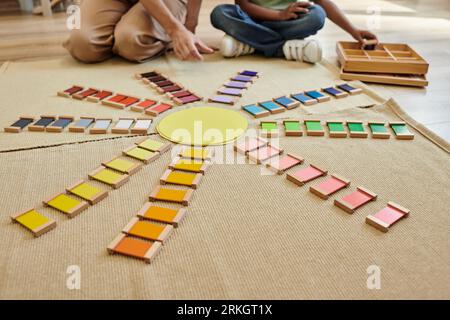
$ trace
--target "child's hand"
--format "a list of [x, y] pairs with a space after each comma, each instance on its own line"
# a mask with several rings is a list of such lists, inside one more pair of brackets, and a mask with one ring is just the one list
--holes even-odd
[[307, 1], [301, 1], [292, 4], [287, 7], [286, 9], [279, 11], [279, 20], [289, 20], [298, 18], [298, 14], [303, 13], [307, 13], [309, 12], [308, 8], [312, 6], [311, 2]]
[[354, 39], [358, 41], [361, 45], [364, 43], [364, 39], [371, 40], [377, 40], [378, 42], [377, 36], [371, 32], [367, 30], [356, 30], [354, 34], [353, 35]]

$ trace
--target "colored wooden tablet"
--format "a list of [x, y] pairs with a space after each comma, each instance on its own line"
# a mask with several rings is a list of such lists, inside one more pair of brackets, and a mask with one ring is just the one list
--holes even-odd
[[116, 171], [104, 167], [100, 167], [95, 170], [89, 174], [89, 178], [95, 180], [102, 182], [111, 186], [115, 189], [119, 188], [129, 180], [129, 176], [128, 174], [120, 173]]
[[83, 181], [79, 181], [66, 189], [66, 191], [81, 198], [86, 201], [93, 205], [97, 203], [102, 200], [108, 196], [108, 192], [99, 188], [88, 183]]
[[176, 92], [185, 89], [180, 85], [175, 83], [172, 85], [167, 86], [163, 87], [159, 87], [155, 89], [160, 93]]
[[114, 99], [118, 101], [113, 101], [114, 97], [108, 100], [102, 102], [106, 105], [122, 109], [124, 109], [140, 101], [140, 99], [139, 98], [123, 95], [117, 95], [117, 97], [119, 97], [123, 96], [125, 98], [121, 99], [120, 98]]
[[169, 80], [163, 80], [161, 81], [154, 81], [150, 83], [150, 87], [151, 86], [156, 89], [175, 85], [176, 84]]
[[150, 84], [164, 81], [168, 80], [165, 76], [161, 75], [157, 75], [152, 77], [147, 77], [142, 79], [144, 83]]
[[266, 116], [270, 115], [270, 112], [265, 109], [258, 106], [254, 104], [252, 104], [248, 105], [242, 106], [242, 109], [250, 114], [255, 118], [265, 117]]
[[247, 89], [249, 85], [248, 83], [236, 81], [231, 81], [226, 83], [225, 82], [224, 86], [230, 88], [243, 89]]
[[136, 134], [147, 134], [149, 129], [150, 129], [152, 123], [152, 119], [138, 118], [135, 123], [133, 127], [131, 129], [131, 133]]
[[183, 88], [182, 86], [174, 83], [174, 84], [162, 87], [157, 87], [156, 89], [159, 93], [176, 92], [182, 90]]
[[166, 93], [166, 97], [167, 96], [172, 99], [177, 98], [181, 98], [189, 96], [193, 94], [193, 93], [188, 90], [185, 90], [183, 91], [174, 92], [170, 93]]
[[233, 81], [246, 82], [253, 83], [254, 79], [254, 77], [242, 75], [237, 75], [233, 77], [229, 80]]
[[63, 193], [55, 195], [48, 199], [43, 201], [43, 204], [66, 214], [70, 219], [77, 215], [81, 212], [89, 207], [89, 205], [86, 201], [82, 200], [81, 201], [70, 197]]
[[150, 107], [145, 110], [145, 113], [152, 116], [157, 116], [162, 113], [172, 108], [172, 105], [167, 103], [160, 103], [155, 106]]
[[31, 208], [11, 216], [12, 221], [18, 223], [31, 232], [32, 232], [35, 237], [38, 237], [47, 232], [55, 228], [56, 226], [56, 221], [46, 217], [35, 210], [35, 209]]
[[234, 145], [234, 150], [239, 153], [246, 155], [247, 153], [268, 145], [268, 141], [262, 138], [258, 137], [246, 137], [242, 140], [238, 141], [238, 143]]
[[126, 134], [130, 133], [130, 129], [133, 124], [135, 121], [135, 119], [133, 118], [119, 118], [119, 121], [112, 127], [111, 132], [113, 133], [122, 134]]
[[108, 168], [124, 173], [131, 175], [135, 173], [142, 168], [142, 164], [133, 162], [119, 157], [116, 157], [111, 160], [103, 163], [102, 164], [102, 165]]
[[130, 110], [138, 112], [142, 112], [146, 110], [146, 109], [155, 105], [156, 103], [157, 105], [157, 101], [149, 99], [144, 99], [144, 100], [140, 102], [137, 104], [131, 106], [130, 109]]
[[224, 95], [216, 95], [208, 99], [209, 102], [213, 102], [225, 104], [233, 105], [237, 102], [238, 98], [230, 96]]
[[34, 122], [34, 118], [32, 117], [22, 116], [15, 122], [8, 127], [5, 127], [4, 130], [6, 132], [14, 133], [18, 133], [21, 131], [30, 124]]
[[266, 101], [262, 102], [259, 102], [258, 105], [269, 111], [270, 113], [275, 114], [283, 112], [287, 109], [279, 105], [272, 101]]
[[269, 146], [262, 147], [256, 150], [248, 152], [247, 155], [248, 159], [259, 164], [271, 158], [279, 155], [283, 153], [283, 150], [277, 147], [271, 145], [267, 145]]
[[363, 123], [358, 121], [347, 121], [346, 123], [349, 130], [349, 136], [352, 138], [367, 138], [368, 136], [368, 134], [364, 127]]
[[345, 129], [343, 122], [339, 121], [328, 121], [326, 122], [329, 133], [329, 137], [336, 138], [346, 138], [347, 136], [347, 132]]
[[136, 79], [141, 80], [139, 79], [145, 78], [154, 77], [159, 75], [159, 73], [155, 71], [149, 71], [151, 72], [141, 73], [142, 74], [136, 73], [135, 75]]
[[337, 89], [333, 87], [328, 87], [321, 89], [326, 93], [333, 96], [338, 99], [347, 97], [349, 95], [348, 93]]
[[306, 134], [309, 136], [324, 136], [325, 133], [320, 120], [306, 120], [304, 121], [306, 129]]
[[305, 94], [310, 97], [316, 99], [319, 103], [321, 102], [325, 102], [330, 100], [330, 96], [327, 96], [322, 93], [318, 91], [312, 90], [314, 91], [305, 91]]
[[283, 120], [283, 124], [286, 136], [301, 136], [304, 134], [303, 133], [300, 122], [301, 121], [294, 119]]
[[172, 232], [174, 227], [170, 225], [164, 225], [156, 224], [152, 222], [143, 220], [144, 221], [140, 221], [138, 217], [133, 217], [130, 221], [124, 228], [122, 232], [130, 236], [141, 238], [146, 240], [157, 241], [164, 243]]
[[74, 118], [71, 116], [60, 116], [57, 120], [50, 125], [45, 128], [46, 131], [49, 132], [62, 132], [69, 124], [73, 122]]
[[106, 134], [112, 122], [112, 119], [96, 119], [96, 121], [89, 131], [90, 134]]
[[410, 210], [407, 209], [393, 202], [388, 202], [387, 206], [377, 213], [373, 215], [368, 215], [366, 218], [366, 223], [380, 230], [380, 231], [387, 232], [391, 226], [400, 220], [400, 219], [408, 217]]
[[168, 184], [180, 185], [190, 187], [196, 190], [200, 182], [203, 176], [201, 173], [191, 173], [180, 171], [176, 171], [171, 169], [167, 169], [164, 173], [160, 179], [161, 185]]
[[396, 139], [405, 140], [410, 140], [414, 139], [414, 134], [410, 132], [405, 122], [389, 122], [389, 125], [393, 131], [395, 135]]
[[146, 164], [147, 164], [155, 160], [160, 156], [160, 152], [155, 152], [144, 149], [137, 146], [131, 146], [123, 151], [124, 156], [125, 155], [136, 159], [142, 161]]
[[199, 101], [202, 101], [202, 98], [196, 95], [192, 94], [190, 95], [179, 98], [173, 98], [172, 100], [178, 105], [182, 105], [191, 103]]
[[320, 177], [323, 176], [327, 175], [327, 170], [324, 170], [312, 164], [310, 164], [310, 166], [306, 168], [301, 169], [296, 172], [291, 174], [287, 174], [287, 180], [288, 180], [300, 186], [304, 185], [304, 184]]
[[282, 157], [280, 157], [272, 158], [266, 165], [267, 167], [275, 172], [280, 175], [282, 174], [287, 170], [304, 162], [304, 158], [301, 157], [292, 153], [289, 153]]
[[46, 115], [42, 115], [40, 119], [34, 123], [28, 126], [28, 130], [31, 131], [45, 131], [45, 128], [51, 124], [56, 120], [56, 116]]
[[63, 91], [58, 92], [57, 95], [60, 96], [65, 97], [69, 97], [78, 92], [82, 91], [83, 89], [83, 87], [82, 86], [74, 85], [73, 86]]
[[234, 88], [222, 87], [217, 90], [217, 93], [220, 94], [234, 96], [241, 97], [242, 95], [242, 90], [240, 89]]
[[277, 137], [279, 133], [278, 125], [277, 121], [261, 121], [260, 124], [260, 132], [261, 136], [266, 137]]
[[299, 106], [300, 104], [300, 102], [292, 99], [286, 96], [282, 96], [274, 99], [272, 100], [279, 104], [288, 109], [292, 109]]
[[176, 229], [180, 223], [183, 219], [186, 213], [186, 209], [183, 208], [179, 209], [172, 209], [154, 205], [151, 203], [147, 203], [138, 211], [137, 216], [143, 219], [147, 220], [160, 222], [170, 224]]
[[148, 138], [144, 138], [144, 139], [136, 143], [138, 147], [151, 151], [156, 152], [163, 153], [170, 149], [171, 145], [169, 143], [165, 143], [155, 140]]
[[248, 70], [243, 70], [239, 72], [239, 75], [247, 76], [252, 77], [259, 77], [260, 75], [260, 73], [256, 71]]
[[337, 85], [337, 89], [338, 88], [349, 93], [350, 95], [354, 95], [357, 94], [362, 93], [362, 89], [353, 87], [348, 84], [339, 84], [341, 85]]
[[80, 119], [76, 121], [73, 125], [69, 127], [69, 131], [72, 132], [83, 132], [95, 122], [95, 118], [89, 117], [80, 117]]
[[187, 159], [179, 157], [175, 157], [169, 166], [170, 169], [175, 170], [190, 172], [196, 173], [200, 173], [204, 174], [210, 164], [210, 161], [206, 160]]
[[185, 206], [188, 206], [193, 194], [194, 189], [186, 189], [188, 190], [180, 189], [168, 188], [161, 186], [157, 186], [151, 194], [150, 193], [149, 200], [152, 201], [159, 201], [179, 203]]
[[121, 94], [116, 94], [112, 96], [105, 100], [101, 100], [103, 101], [101, 102], [103, 105], [117, 107], [117, 106], [121, 107], [118, 103], [126, 99], [127, 97], [127, 95]]
[[204, 148], [189, 147], [185, 147], [180, 151], [178, 155], [184, 158], [196, 159], [205, 160], [210, 160], [212, 157], [214, 153], [212, 149]]
[[300, 102], [304, 105], [309, 106], [309, 105], [313, 105], [318, 103], [318, 100], [312, 98], [305, 95], [306, 94], [300, 93], [296, 93], [298, 94], [292, 94], [291, 97]]
[[127, 236], [124, 234], [120, 234], [108, 245], [107, 250], [109, 254], [119, 254], [143, 260], [148, 263], [150, 263], [161, 249], [162, 244], [157, 241], [154, 242], [142, 240]]
[[341, 199], [335, 199], [334, 204], [348, 213], [352, 213], [358, 208], [371, 201], [375, 201], [378, 195], [363, 187], [357, 187], [357, 190], [352, 193], [345, 196]]
[[331, 195], [350, 185], [350, 181], [348, 179], [341, 177], [337, 175], [331, 175], [328, 179], [322, 182], [315, 186], [311, 186], [309, 191], [323, 199], [328, 199], [330, 195]]
[[371, 131], [372, 137], [372, 138], [383, 139], [388, 139], [390, 138], [390, 134], [385, 126], [386, 125], [382, 122], [369, 122], [368, 125]]
[[90, 96], [87, 97], [86, 100], [92, 102], [97, 102], [101, 101], [106, 98], [111, 96], [113, 93], [112, 91], [102, 90], [97, 93], [97, 94]]
[[72, 98], [80, 100], [82, 100], [88, 97], [96, 94], [99, 92], [98, 90], [93, 88], [90, 88], [83, 91], [76, 93], [72, 95]]

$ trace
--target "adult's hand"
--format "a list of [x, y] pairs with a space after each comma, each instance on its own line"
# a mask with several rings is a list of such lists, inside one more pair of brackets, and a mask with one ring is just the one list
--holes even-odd
[[180, 27], [173, 31], [170, 35], [172, 41], [175, 54], [179, 59], [184, 60], [203, 60], [202, 54], [210, 54], [214, 52], [214, 50], [210, 48], [205, 44], [195, 35], [184, 27]]
[[309, 9], [312, 5], [312, 3], [308, 1], [298, 1], [300, 2], [293, 3], [289, 5], [286, 9], [280, 11], [279, 16], [279, 20], [289, 20], [298, 18], [298, 14], [304, 13], [308, 13]]

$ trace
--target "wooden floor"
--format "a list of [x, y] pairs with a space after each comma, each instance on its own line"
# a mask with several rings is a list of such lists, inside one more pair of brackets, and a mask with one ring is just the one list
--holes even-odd
[[[343, 8], [355, 24], [364, 29], [368, 20], [367, 10], [371, 9], [380, 12], [379, 28], [375, 31], [383, 42], [406, 42], [430, 62], [429, 80], [431, 85], [425, 89], [375, 85], [376, 88], [386, 95], [394, 97], [413, 117], [450, 142], [450, 0], [393, 0], [389, 1], [377, 0], [335, 0]], [[18, 9], [17, 2], [13, 0], [3, 0], [0, 4], [0, 63], [9, 60], [39, 59], [67, 55], [61, 44], [68, 34], [65, 24], [67, 15], [60, 12], [49, 18], [21, 13]], [[209, 14], [214, 6], [220, 3], [230, 3], [234, 1], [205, 0], [200, 19], [198, 34], [210, 44], [218, 45], [222, 33], [209, 26]], [[336, 41], [350, 39], [348, 35], [334, 25], [329, 21], [318, 37], [324, 45], [326, 58], [336, 62], [334, 46]]]

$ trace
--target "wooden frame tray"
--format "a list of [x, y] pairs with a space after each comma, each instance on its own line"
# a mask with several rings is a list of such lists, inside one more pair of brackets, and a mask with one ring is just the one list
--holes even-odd
[[337, 43], [336, 49], [339, 61], [343, 69], [347, 72], [359, 72], [382, 73], [407, 74], [424, 75], [428, 72], [429, 63], [423, 58], [407, 44], [381, 43], [375, 46], [374, 50], [362, 50], [360, 45], [356, 42], [348, 42], [342, 41]]
[[343, 80], [350, 81], [357, 80], [365, 82], [379, 83], [384, 84], [391, 84], [407, 86], [422, 87], [428, 86], [428, 81], [425, 75], [398, 74], [384, 74], [368, 73], [348, 72], [341, 69], [340, 74], [340, 78]]

